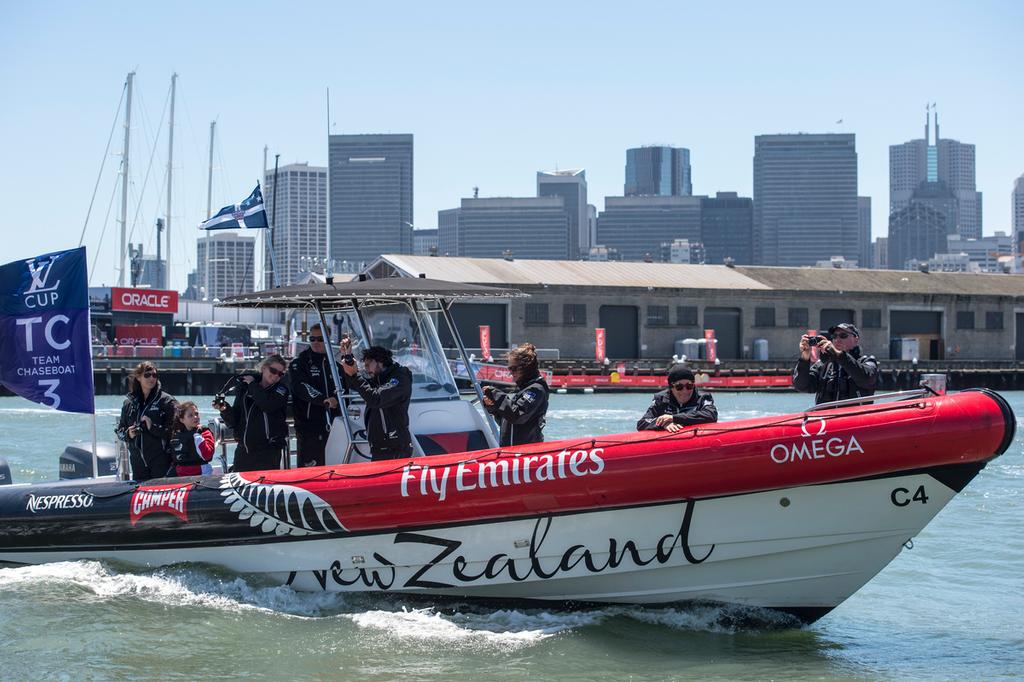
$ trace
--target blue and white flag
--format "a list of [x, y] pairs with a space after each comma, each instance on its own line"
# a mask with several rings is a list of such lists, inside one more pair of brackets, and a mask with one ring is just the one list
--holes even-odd
[[248, 228], [265, 228], [269, 226], [263, 198], [258, 182], [256, 187], [250, 195], [240, 203], [226, 206], [213, 216], [199, 225], [199, 229], [208, 230]]
[[0, 266], [0, 382], [17, 395], [61, 411], [94, 414], [94, 383], [91, 356], [91, 342], [86, 251], [83, 247], [17, 261]]

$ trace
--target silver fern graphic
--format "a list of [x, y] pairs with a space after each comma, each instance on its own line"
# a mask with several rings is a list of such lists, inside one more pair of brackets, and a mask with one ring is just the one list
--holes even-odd
[[302, 488], [290, 485], [249, 482], [236, 473], [228, 473], [221, 478], [221, 494], [233, 513], [237, 513], [240, 520], [247, 520], [253, 528], [259, 526], [264, 533], [274, 533], [279, 536], [294, 536], [319, 535], [346, 531], [331, 506], [318, 496]]

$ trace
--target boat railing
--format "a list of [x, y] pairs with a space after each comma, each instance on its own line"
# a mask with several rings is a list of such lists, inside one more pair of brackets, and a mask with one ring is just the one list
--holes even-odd
[[162, 358], [246, 360], [258, 358], [262, 356], [260, 347], [255, 345], [246, 346], [241, 344], [225, 346], [215, 346], [141, 345], [94, 344], [92, 348], [92, 354], [95, 359], [120, 358]]
[[926, 386], [916, 389], [871, 395], [821, 403], [803, 411], [806, 413], [842, 407], [887, 401], [908, 400], [940, 395]]

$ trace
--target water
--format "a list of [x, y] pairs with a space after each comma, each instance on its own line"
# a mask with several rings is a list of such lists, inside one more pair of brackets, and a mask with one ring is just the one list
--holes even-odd
[[[768, 615], [710, 606], [658, 609], [615, 607], [573, 612], [444, 604], [441, 608], [397, 597], [308, 594], [208, 567], [188, 565], [148, 571], [91, 561], [0, 569], [0, 679], [156, 678], [387, 679], [593, 679], [994, 679], [1024, 676], [1024, 495], [1024, 429], [1019, 422], [1017, 439], [1008, 452], [983, 471], [886, 570], [845, 603], [812, 626], [799, 628]], [[15, 481], [54, 479], [58, 452], [71, 440], [90, 438], [89, 417], [53, 413], [16, 398], [0, 398], [0, 455], [10, 461]], [[641, 395], [552, 395], [547, 434], [553, 438], [631, 430], [650, 399]], [[807, 395], [715, 394], [722, 420], [799, 410], [809, 404]], [[98, 397], [100, 438], [109, 440], [120, 399]], [[1007, 393], [1016, 414], [1024, 417], [1024, 393]]]

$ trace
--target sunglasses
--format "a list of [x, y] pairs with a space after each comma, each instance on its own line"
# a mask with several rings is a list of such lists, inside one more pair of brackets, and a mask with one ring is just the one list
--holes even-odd
[[325, 337], [321, 336], [310, 336], [309, 338], [310, 342], [318, 343], [319, 342], [323, 342]]
[[688, 382], [684, 381], [682, 382], [678, 382], [672, 385], [672, 388], [680, 391], [685, 390], [689, 390], [693, 389], [695, 385], [693, 382]]
[[285, 371], [277, 369], [271, 366], [266, 366], [265, 369], [269, 371], [272, 375], [280, 377], [284, 375]]
[[509, 365], [508, 368], [509, 371], [514, 373], [523, 369], [523, 366], [519, 365]]
[[155, 371], [146, 371], [148, 372], [144, 372], [142, 376], [147, 379], [152, 378], [156, 378], [157, 376], [157, 372]]
[[844, 332], [840, 332], [834, 335], [838, 339], [845, 339], [851, 337], [855, 335], [848, 333]]

